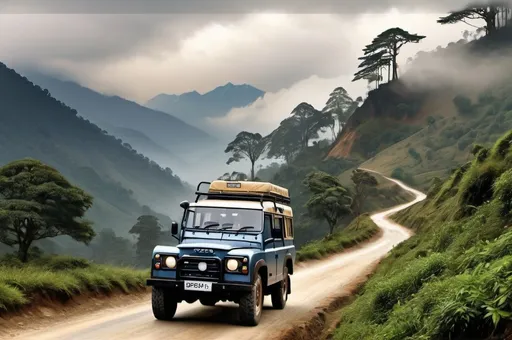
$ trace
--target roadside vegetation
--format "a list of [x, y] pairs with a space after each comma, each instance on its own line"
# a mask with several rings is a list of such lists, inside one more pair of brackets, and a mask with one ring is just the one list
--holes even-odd
[[416, 235], [396, 247], [381, 264], [377, 271], [367, 283], [354, 303], [341, 311], [342, 321], [334, 336], [335, 339], [428, 339], [503, 338], [502, 334], [511, 332], [512, 316], [512, 193], [512, 129], [490, 148], [477, 147], [476, 155], [471, 162], [458, 168], [446, 182], [434, 182], [426, 200], [398, 213], [394, 218], [397, 222], [414, 229]]
[[43, 256], [24, 264], [16, 258], [6, 257], [0, 260], [0, 313], [15, 310], [45, 298], [57, 301], [64, 302], [76, 295], [95, 293], [107, 295], [116, 291], [126, 293], [145, 290], [145, 281], [149, 274], [148, 270], [137, 270], [127, 267], [118, 267], [96, 264], [84, 259], [62, 256]]
[[337, 253], [354, 246], [369, 239], [378, 233], [379, 228], [370, 218], [368, 214], [364, 214], [355, 219], [344, 229], [337, 231], [321, 240], [315, 240], [304, 245], [297, 253], [297, 261], [301, 262], [314, 259], [321, 259], [330, 255]]

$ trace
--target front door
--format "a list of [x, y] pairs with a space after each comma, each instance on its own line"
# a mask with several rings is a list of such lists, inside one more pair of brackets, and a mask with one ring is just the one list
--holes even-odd
[[264, 214], [264, 238], [265, 261], [267, 264], [268, 276], [267, 281], [269, 285], [270, 285], [276, 282], [276, 260], [275, 255], [276, 253], [274, 244], [273, 233], [273, 226], [272, 215], [268, 214]]

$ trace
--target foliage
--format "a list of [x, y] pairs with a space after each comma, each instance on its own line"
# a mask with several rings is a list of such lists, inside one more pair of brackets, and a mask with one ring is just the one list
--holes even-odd
[[150, 215], [142, 215], [137, 219], [137, 223], [130, 229], [129, 233], [134, 234], [138, 236], [136, 246], [137, 262], [141, 265], [147, 264], [148, 259], [151, 259], [152, 255], [152, 251], [157, 244], [161, 237], [162, 231], [162, 227], [157, 217]]
[[303, 184], [307, 186], [312, 195], [305, 205], [309, 213], [313, 218], [326, 220], [329, 226], [329, 235], [332, 234], [341, 217], [350, 213], [350, 207], [352, 204], [352, 200], [347, 189], [342, 186], [337, 178], [326, 173], [317, 171], [308, 174]]
[[84, 259], [67, 257], [45, 257], [35, 262], [30, 262], [20, 268], [0, 263], [0, 310], [13, 310], [26, 305], [41, 296], [64, 300], [75, 295], [84, 294], [88, 292], [95, 292], [108, 293], [115, 290], [121, 290], [126, 293], [136, 290], [144, 290], [145, 282], [149, 274], [146, 270], [139, 271], [128, 268], [94, 264]]
[[359, 66], [360, 70], [355, 74], [353, 81], [356, 81], [367, 77], [371, 74], [380, 74], [380, 70], [385, 67], [389, 68], [392, 72], [392, 79], [394, 80], [398, 78], [398, 74], [397, 57], [402, 46], [408, 43], [418, 43], [426, 37], [419, 35], [410, 33], [400, 28], [397, 27], [386, 30], [373, 39], [372, 43], [366, 46], [364, 50], [364, 56], [358, 59], [362, 61]]
[[467, 115], [473, 113], [473, 106], [471, 101], [472, 100], [467, 97], [462, 95], [458, 95], [454, 97], [453, 102], [454, 104], [457, 108], [458, 112], [462, 115]]
[[226, 173], [218, 178], [219, 180], [232, 181], [244, 181], [248, 180], [248, 176], [244, 173], [234, 171], [230, 174], [231, 173]]
[[111, 228], [107, 228], [101, 230], [91, 243], [90, 247], [92, 248], [92, 256], [91, 258], [94, 262], [115, 265], [130, 265], [136, 263], [134, 260], [133, 244], [127, 239], [116, 235], [116, 233]]
[[512, 237], [510, 207], [512, 195], [512, 173], [510, 169], [512, 158], [512, 149], [506, 148], [504, 153], [500, 153], [500, 142], [507, 139], [508, 133], [495, 144], [489, 156], [481, 161], [476, 159], [458, 169], [439, 189], [429, 193], [427, 200], [398, 213], [394, 218], [397, 222], [415, 229], [416, 235], [393, 249], [364, 287], [362, 293], [353, 304], [342, 311], [342, 321], [335, 334], [334, 339], [472, 339], [501, 338], [512, 318]]
[[[494, 33], [497, 29], [497, 20], [504, 11], [506, 11], [508, 17], [508, 6], [499, 6], [494, 4], [487, 6], [480, 6], [470, 5], [465, 8], [461, 10], [453, 11], [448, 15], [443, 17], [440, 17], [437, 22], [441, 24], [453, 24], [461, 22], [467, 23], [466, 20], [483, 19], [486, 24], [484, 28], [487, 34]], [[502, 24], [505, 25], [505, 22]]]
[[310, 141], [319, 137], [319, 132], [332, 124], [332, 116], [328, 113], [316, 110], [313, 106], [307, 103], [301, 103], [292, 111], [291, 116], [285, 119], [281, 122], [279, 127], [275, 130], [267, 137], [270, 141], [268, 157], [284, 157], [288, 164], [300, 151], [305, 150], [309, 145]]
[[228, 165], [234, 162], [238, 162], [246, 157], [251, 163], [251, 180], [254, 180], [255, 176], [255, 163], [265, 152], [268, 146], [269, 141], [268, 137], [263, 137], [258, 133], [253, 133], [241, 131], [232, 142], [230, 142], [225, 150], [225, 153], [231, 153], [232, 155], [227, 162]]
[[338, 87], [332, 91], [326, 104], [322, 111], [323, 112], [328, 114], [332, 117], [332, 121], [330, 125], [331, 131], [334, 139], [338, 138], [348, 119], [354, 112], [358, 108], [359, 104], [358, 100], [353, 100], [348, 93], [343, 87]]
[[90, 222], [82, 219], [85, 213], [92, 206], [92, 197], [79, 188], [71, 184], [55, 169], [36, 160], [27, 159], [10, 163], [0, 169], [0, 242], [10, 246], [17, 245], [19, 258], [25, 263], [28, 259], [28, 253], [33, 242], [41, 239], [67, 235], [77, 241], [88, 244], [95, 235]]
[[379, 230], [377, 226], [370, 218], [367, 214], [359, 216], [350, 223], [350, 225], [343, 229], [335, 232], [332, 235], [320, 240], [312, 241], [303, 246], [297, 253], [297, 261], [303, 261], [313, 259], [320, 259], [327, 256], [344, 250], [368, 239], [375, 235]]
[[360, 215], [363, 209], [363, 205], [366, 200], [371, 193], [376, 191], [378, 183], [376, 178], [368, 172], [358, 169], [352, 171], [351, 180], [354, 184], [355, 189], [351, 209], [356, 217]]

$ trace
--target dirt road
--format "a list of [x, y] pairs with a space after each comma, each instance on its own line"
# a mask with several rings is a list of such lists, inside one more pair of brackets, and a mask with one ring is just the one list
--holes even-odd
[[259, 327], [244, 327], [236, 325], [237, 319], [237, 310], [234, 304], [221, 304], [215, 307], [205, 307], [198, 303], [192, 304], [180, 304], [175, 318], [172, 322], [163, 322], [155, 320], [152, 314], [150, 302], [137, 303], [120, 308], [106, 310], [56, 324], [46, 329], [24, 333], [13, 339], [36, 340], [74, 340], [161, 339], [272, 339], [285, 329], [305, 318], [316, 307], [322, 304], [325, 299], [338, 294], [357, 276], [365, 271], [370, 264], [382, 257], [397, 244], [408, 238], [411, 234], [407, 230], [386, 219], [387, 216], [424, 199], [425, 195], [404, 185], [397, 181], [389, 179], [416, 195], [416, 199], [412, 202], [372, 215], [372, 219], [383, 231], [380, 238], [356, 250], [334, 256], [326, 260], [306, 264], [292, 276], [292, 293], [284, 310], [272, 310], [269, 297], [265, 301], [265, 308]]

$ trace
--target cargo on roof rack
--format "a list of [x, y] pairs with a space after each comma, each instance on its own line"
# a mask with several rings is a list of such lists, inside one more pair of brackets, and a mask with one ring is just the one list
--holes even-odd
[[259, 201], [268, 200], [281, 203], [290, 204], [290, 199], [288, 189], [266, 182], [238, 181], [229, 181], [217, 180], [210, 183], [203, 182], [198, 185], [198, 191], [201, 184], [209, 184], [208, 192], [196, 192], [196, 195], [201, 196], [206, 196], [209, 198], [234, 199], [259, 200]]

